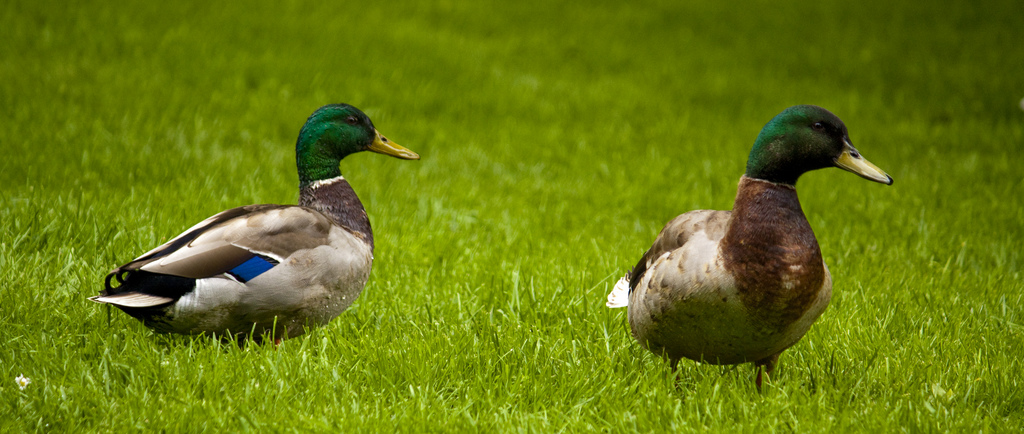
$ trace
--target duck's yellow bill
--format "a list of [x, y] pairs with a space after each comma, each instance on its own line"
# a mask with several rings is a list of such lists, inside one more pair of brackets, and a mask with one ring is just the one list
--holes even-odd
[[418, 154], [389, 140], [385, 137], [375, 130], [376, 137], [369, 147], [367, 149], [373, 152], [380, 153], [402, 159], [411, 160], [416, 160], [420, 158]]
[[888, 185], [892, 185], [893, 179], [881, 169], [862, 157], [856, 149], [848, 143], [840, 156], [834, 160], [836, 166], [840, 168], [856, 174], [866, 179]]

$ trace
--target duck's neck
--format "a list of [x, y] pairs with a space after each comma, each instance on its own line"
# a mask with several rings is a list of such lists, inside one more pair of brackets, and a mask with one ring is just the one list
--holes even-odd
[[794, 186], [766, 181], [743, 176], [740, 181], [734, 207], [728, 228], [721, 244], [724, 263], [736, 280], [737, 288], [748, 306], [759, 312], [778, 312], [771, 318], [763, 318], [768, 321], [781, 323], [795, 321], [815, 299], [824, 281], [824, 268], [820, 250], [812, 230], [803, 213]]
[[366, 211], [348, 182], [341, 175], [334, 178], [304, 183], [300, 187], [299, 205], [315, 209], [332, 218], [336, 223], [349, 229], [369, 244], [372, 253], [374, 245], [372, 231]]

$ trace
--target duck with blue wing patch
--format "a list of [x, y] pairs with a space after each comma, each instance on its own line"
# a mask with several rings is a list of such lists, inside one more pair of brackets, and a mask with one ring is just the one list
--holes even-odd
[[367, 282], [373, 259], [373, 235], [367, 215], [353, 189], [340, 173], [339, 164], [346, 155], [367, 150], [404, 159], [419, 159], [418, 155], [381, 136], [365, 113], [347, 104], [326, 105], [313, 113], [301, 129], [295, 150], [300, 183], [299, 205], [250, 205], [227, 210], [207, 219], [168, 242], [111, 271], [105, 279], [105, 289], [91, 300], [116, 306], [158, 332], [188, 334], [210, 333], [260, 337], [267, 333], [279, 339], [303, 334], [306, 328], [324, 325], [352, 304]]

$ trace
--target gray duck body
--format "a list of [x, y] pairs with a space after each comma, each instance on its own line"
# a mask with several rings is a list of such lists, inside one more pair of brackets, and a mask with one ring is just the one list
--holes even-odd
[[[325, 325], [351, 305], [361, 292], [369, 277], [373, 258], [372, 234], [367, 216], [361, 205], [352, 206], [358, 199], [346, 180], [337, 179], [307, 186], [301, 190], [300, 202], [307, 206], [253, 205], [222, 212], [145, 255], [112, 271], [111, 276], [126, 275], [118, 288], [108, 287], [94, 300], [113, 304], [158, 332], [186, 334], [210, 333], [259, 336], [269, 334], [277, 338], [295, 337], [308, 328]], [[272, 267], [249, 280], [232, 271], [255, 257], [273, 263]], [[179, 294], [150, 287], [151, 275], [177, 276]], [[324, 197], [343, 200], [319, 201]], [[183, 246], [179, 240], [189, 240]]]

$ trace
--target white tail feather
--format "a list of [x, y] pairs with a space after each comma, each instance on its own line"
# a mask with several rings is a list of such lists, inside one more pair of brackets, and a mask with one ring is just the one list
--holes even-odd
[[127, 307], [147, 307], [156, 306], [174, 301], [174, 299], [135, 292], [129, 292], [107, 296], [95, 296], [88, 299], [95, 302], [112, 304]]
[[608, 294], [606, 306], [610, 308], [619, 308], [628, 306], [629, 292], [629, 287], [628, 274], [618, 281], [611, 292]]

